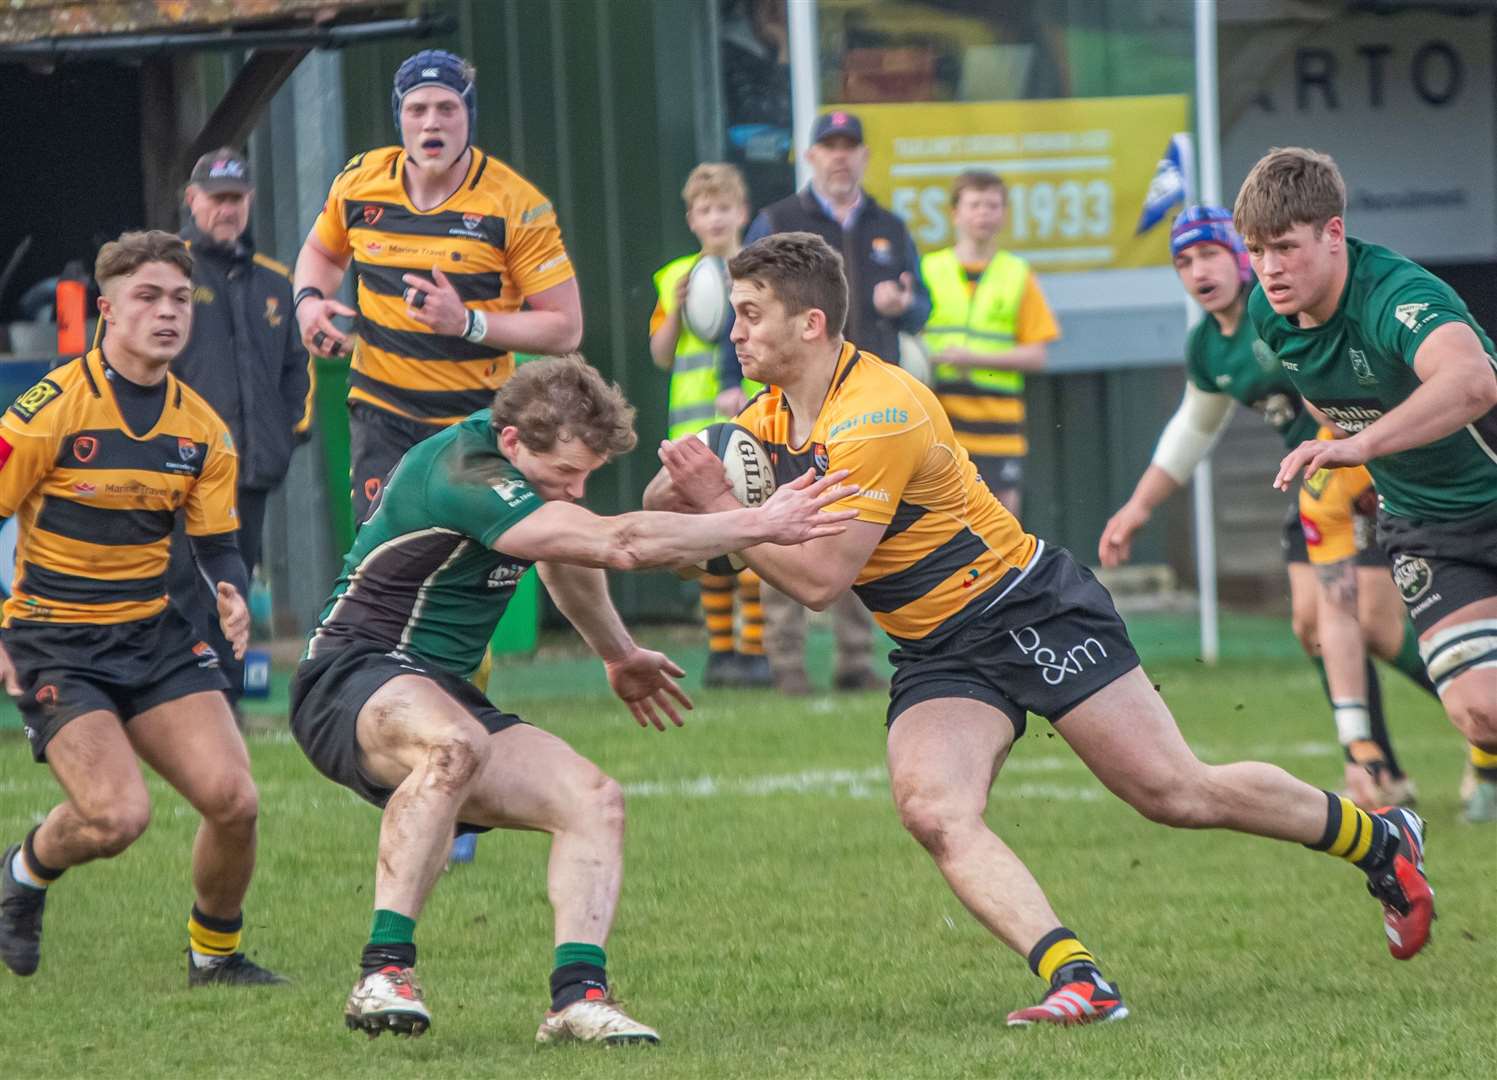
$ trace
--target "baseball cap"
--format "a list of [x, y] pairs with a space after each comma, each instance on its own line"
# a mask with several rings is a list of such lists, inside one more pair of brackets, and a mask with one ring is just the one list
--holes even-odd
[[813, 126], [811, 138], [812, 143], [818, 143], [829, 137], [838, 136], [846, 136], [859, 143], [863, 142], [863, 131], [860, 119], [852, 113], [838, 110], [820, 115]]
[[189, 182], [207, 192], [236, 191], [249, 193], [254, 187], [248, 163], [244, 156], [231, 148], [224, 147], [209, 152], [199, 158], [191, 171]]

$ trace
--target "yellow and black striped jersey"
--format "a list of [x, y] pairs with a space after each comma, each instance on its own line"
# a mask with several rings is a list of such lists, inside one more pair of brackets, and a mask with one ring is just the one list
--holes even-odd
[[771, 386], [753, 400], [736, 420], [763, 441], [771, 456], [777, 482], [784, 484], [814, 467], [818, 475], [845, 467], [862, 491], [837, 506], [858, 510], [858, 519], [886, 526], [883, 538], [853, 582], [854, 591], [890, 636], [908, 641], [924, 639], [962, 622], [973, 602], [1025, 568], [1036, 553], [1036, 541], [986, 488], [933, 393], [905, 371], [847, 343], [842, 348], [830, 389], [804, 445], [790, 445], [790, 411], [779, 389]]
[[407, 316], [402, 276], [410, 272], [431, 281], [433, 265], [440, 265], [467, 306], [487, 312], [518, 312], [524, 299], [575, 277], [552, 205], [536, 188], [505, 164], [474, 147], [467, 177], [443, 204], [426, 212], [415, 209], [403, 185], [405, 153], [401, 147], [386, 147], [355, 156], [336, 179], [314, 227], [315, 235], [333, 254], [350, 257], [357, 278], [358, 334], [351, 363], [349, 397], [424, 423], [447, 426], [492, 403], [493, 393], [514, 370], [513, 356], [458, 336], [438, 335]]
[[17, 399], [0, 419], [0, 518], [18, 517], [15, 591], [4, 603], [4, 626], [17, 619], [67, 623], [112, 624], [152, 617], [167, 606], [165, 579], [171, 534], [178, 509], [185, 509], [187, 533], [200, 536], [232, 532], [238, 529], [235, 501], [238, 463], [233, 441], [224, 423], [192, 388], [168, 373], [164, 408], [154, 428], [138, 437], [127, 428], [106, 375], [102, 352], [97, 349], [58, 368]]

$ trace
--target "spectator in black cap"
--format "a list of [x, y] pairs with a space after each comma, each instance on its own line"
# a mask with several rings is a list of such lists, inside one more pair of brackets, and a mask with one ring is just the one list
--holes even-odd
[[[294, 447], [310, 436], [313, 371], [293, 316], [290, 271], [286, 265], [255, 251], [248, 229], [254, 189], [248, 162], [240, 152], [226, 146], [203, 155], [193, 167], [184, 197], [189, 217], [181, 232], [191, 251], [194, 310], [189, 343], [172, 363], [172, 371], [204, 398], [229, 427], [239, 454], [237, 509], [239, 520], [238, 545], [249, 576], [259, 560], [267, 499], [285, 478]], [[235, 702], [243, 690], [243, 669], [219, 631], [214, 593], [196, 572], [179, 527], [174, 540], [168, 590], [203, 638], [217, 649]]]
[[[919, 334], [929, 315], [932, 303], [920, 275], [918, 252], [901, 218], [877, 203], [860, 185], [870, 157], [858, 116], [838, 109], [817, 117], [806, 157], [813, 174], [806, 188], [763, 209], [745, 235], [745, 246], [771, 234], [795, 231], [815, 232], [842, 255], [849, 288], [849, 307], [844, 336], [860, 349], [892, 363], [899, 360], [899, 333]], [[765, 584], [766, 649], [777, 686], [783, 693], [804, 694], [810, 689], [804, 661], [806, 609]], [[845, 690], [882, 689], [886, 683], [872, 669], [872, 623], [864, 606], [849, 591], [832, 606], [838, 651], [833, 686]], [[732, 359], [725, 356], [722, 367], [731, 369]], [[731, 380], [735, 374], [729, 369], [722, 374]]]

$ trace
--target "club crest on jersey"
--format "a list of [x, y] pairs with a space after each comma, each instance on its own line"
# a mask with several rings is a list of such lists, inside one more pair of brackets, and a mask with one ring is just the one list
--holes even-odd
[[197, 445], [192, 439], [185, 437], [178, 437], [178, 451], [181, 461], [185, 463], [191, 463], [197, 457], [198, 451]]
[[882, 265], [890, 265], [893, 260], [893, 249], [891, 241], [885, 237], [873, 237], [871, 244], [870, 255], [874, 261]]
[[384, 212], [383, 206], [369, 205], [365, 205], [362, 210], [362, 217], [365, 224], [369, 226], [374, 226], [381, 218]]
[[823, 475], [829, 470], [829, 457], [826, 445], [822, 443], [812, 443], [812, 457], [813, 467], [818, 475]]
[[97, 437], [86, 435], [76, 436], [73, 442], [73, 453], [76, 460], [83, 465], [92, 461], [97, 454], [99, 447]]
[[462, 219], [465, 227], [470, 230], [477, 231], [481, 226], [483, 222], [483, 215], [472, 213], [464, 213]]
[[1363, 351], [1350, 347], [1348, 351], [1351, 363], [1358, 382], [1363, 385], [1374, 384], [1377, 380]]
[[279, 301], [277, 297], [272, 296], [266, 298], [266, 306], [264, 314], [265, 319], [269, 326], [273, 328], [280, 327], [284, 317], [280, 314]]

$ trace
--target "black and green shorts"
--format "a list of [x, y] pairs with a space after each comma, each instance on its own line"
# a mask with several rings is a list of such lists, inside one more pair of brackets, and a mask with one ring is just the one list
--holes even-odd
[[[351, 642], [301, 662], [291, 684], [291, 729], [294, 737], [312, 764], [328, 778], [382, 809], [394, 792], [365, 773], [356, 735], [359, 712], [374, 693], [395, 677], [416, 674], [433, 681], [492, 734], [523, 722], [520, 717], [498, 710], [473, 683], [409, 653], [366, 642]], [[479, 826], [460, 826], [459, 832], [485, 831]]]
[[1497, 596], [1497, 504], [1469, 518], [1452, 521], [1419, 521], [1378, 513], [1377, 539], [1389, 556], [1395, 581], [1417, 630], [1421, 636], [1442, 619], [1469, 604]]
[[160, 613], [147, 619], [111, 624], [65, 624], [14, 619], [1, 636], [23, 690], [17, 701], [35, 760], [43, 762], [47, 745], [64, 726], [85, 713], [107, 710], [126, 722], [152, 708], [197, 692], [228, 690], [217, 654], [170, 604]]

